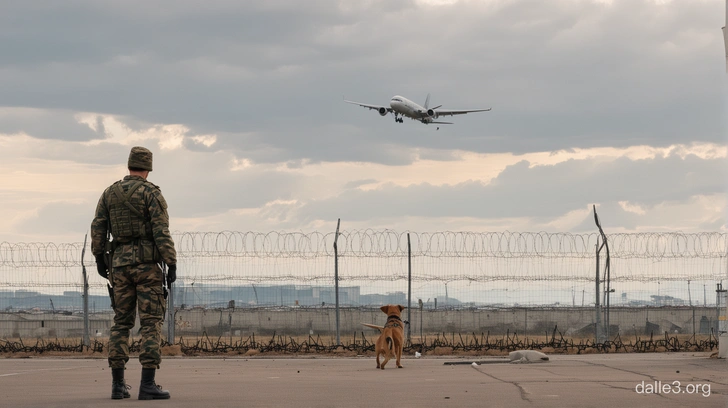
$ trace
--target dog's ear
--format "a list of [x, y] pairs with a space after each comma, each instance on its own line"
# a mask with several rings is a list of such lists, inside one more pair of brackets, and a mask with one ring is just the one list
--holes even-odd
[[388, 311], [389, 305], [384, 305], [386, 306], [382, 306], [380, 309], [383, 313], [388, 314]]
[[398, 306], [400, 312], [405, 309], [406, 309], [406, 307], [399, 305]]

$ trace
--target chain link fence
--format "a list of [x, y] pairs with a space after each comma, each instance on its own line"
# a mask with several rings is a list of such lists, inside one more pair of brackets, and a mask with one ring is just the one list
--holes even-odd
[[[377, 308], [387, 303], [409, 306], [403, 313], [412, 343], [444, 333], [479, 335], [539, 335], [556, 331], [567, 336], [588, 336], [593, 334], [598, 314], [607, 314], [612, 336], [663, 334], [714, 335], [718, 326], [718, 294], [726, 275], [728, 244], [725, 233], [653, 233], [608, 235], [612, 268], [609, 277], [596, 262], [599, 234], [496, 232], [444, 232], [426, 233], [366, 230], [341, 232], [338, 239], [340, 331], [346, 338], [377, 333], [362, 331], [361, 323], [383, 324], [386, 317]], [[333, 233], [182, 232], [174, 234], [178, 255], [178, 280], [174, 287], [174, 331], [177, 338], [216, 336], [238, 344], [251, 336], [331, 336], [336, 331]], [[0, 337], [44, 338], [83, 336], [83, 312], [82, 243], [5, 243], [0, 243]], [[90, 271], [88, 301], [90, 337], [106, 337], [113, 320], [104, 280], [98, 276], [88, 247], [83, 264]], [[613, 292], [596, 291], [596, 280], [605, 288], [606, 278]], [[610, 308], [595, 307], [597, 298]]]

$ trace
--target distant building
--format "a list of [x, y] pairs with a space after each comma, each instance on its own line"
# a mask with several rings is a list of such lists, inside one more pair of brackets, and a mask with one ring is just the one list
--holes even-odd
[[651, 295], [652, 303], [653, 306], [685, 306], [686, 302], [682, 299], [676, 298], [671, 296], [667, 296]]
[[[226, 307], [232, 300], [237, 307], [270, 306], [312, 306], [331, 305], [335, 304], [336, 299], [334, 287], [322, 286], [287, 285], [257, 285], [224, 287], [201, 284], [194, 284], [186, 285], [182, 283], [174, 286], [175, 305], [186, 307], [202, 306], [207, 307]], [[339, 300], [341, 306], [357, 306], [361, 304], [359, 286], [339, 287]]]

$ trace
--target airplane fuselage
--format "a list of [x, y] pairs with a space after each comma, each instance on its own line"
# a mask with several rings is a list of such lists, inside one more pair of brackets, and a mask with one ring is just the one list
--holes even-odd
[[397, 95], [391, 98], [390, 105], [391, 109], [397, 114], [425, 122], [431, 120], [425, 108], [418, 104], [402, 96]]

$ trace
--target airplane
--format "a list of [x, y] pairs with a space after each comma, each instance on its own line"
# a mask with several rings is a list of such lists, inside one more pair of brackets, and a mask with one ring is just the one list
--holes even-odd
[[422, 106], [404, 97], [397, 95], [391, 98], [389, 107], [365, 104], [344, 99], [345, 102], [361, 106], [372, 110], [377, 110], [381, 116], [385, 116], [389, 113], [394, 114], [395, 122], [402, 123], [404, 117], [419, 121], [424, 124], [454, 124], [451, 122], [436, 121], [441, 116], [450, 116], [478, 112], [490, 111], [491, 108], [485, 109], [463, 110], [450, 110], [438, 109], [443, 105], [439, 105], [433, 108], [429, 108], [430, 95], [428, 93], [424, 106]]

